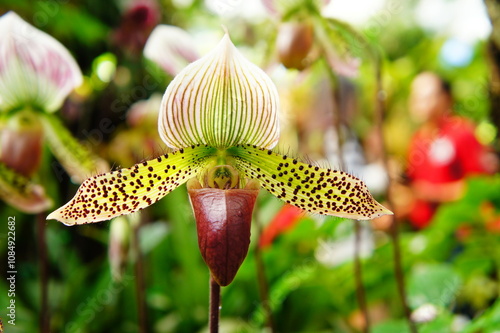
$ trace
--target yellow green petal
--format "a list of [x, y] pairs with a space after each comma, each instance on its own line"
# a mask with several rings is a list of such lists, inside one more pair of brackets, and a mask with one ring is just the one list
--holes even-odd
[[214, 155], [216, 150], [206, 146], [193, 146], [170, 153], [149, 161], [145, 161], [127, 169], [122, 169], [90, 178], [83, 182], [73, 199], [64, 206], [50, 214], [46, 219], [56, 219], [67, 225], [91, 223], [110, 219], [118, 216], [135, 212], [156, 202], [177, 187], [196, 175], [207, 163], [210, 157]]
[[248, 145], [230, 148], [227, 153], [234, 158], [235, 166], [249, 178], [258, 179], [263, 187], [277, 197], [288, 203], [310, 212], [315, 213], [362, 220], [371, 219], [392, 213], [374, 199], [363, 182], [357, 178], [345, 172], [322, 168], [301, 162], [296, 159], [280, 155], [268, 150]]
[[109, 167], [106, 161], [93, 154], [85, 147], [80, 144], [72, 135], [55, 115], [44, 113], [40, 114], [45, 131], [45, 136], [52, 152], [71, 177], [72, 181], [76, 183], [80, 183], [87, 178], [93, 175], [109, 171]]

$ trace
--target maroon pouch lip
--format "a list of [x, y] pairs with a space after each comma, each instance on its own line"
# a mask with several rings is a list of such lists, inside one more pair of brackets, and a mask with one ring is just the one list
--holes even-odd
[[259, 190], [254, 188], [246, 189], [229, 189], [225, 190], [212, 188], [197, 188], [188, 184], [188, 191], [197, 226], [198, 242], [201, 254], [208, 267], [215, 281], [222, 286], [226, 286], [232, 282], [247, 254], [250, 242], [250, 234], [252, 215], [253, 210]]

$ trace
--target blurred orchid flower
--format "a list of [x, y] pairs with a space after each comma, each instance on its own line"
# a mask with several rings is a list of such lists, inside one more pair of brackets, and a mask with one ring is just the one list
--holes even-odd
[[359, 219], [372, 219], [392, 212], [375, 201], [362, 181], [344, 172], [321, 168], [271, 151], [278, 141], [280, 133], [278, 118], [279, 101], [275, 85], [262, 70], [242, 56], [226, 34], [215, 49], [180, 72], [165, 90], [159, 115], [159, 133], [163, 141], [176, 151], [136, 165], [130, 168], [111, 172], [87, 179], [81, 186], [73, 199], [47, 217], [71, 225], [97, 222], [137, 211], [154, 203], [183, 183], [188, 182], [188, 188], [197, 223], [199, 245], [203, 256], [217, 282], [222, 286], [230, 283], [248, 250], [251, 215], [260, 186], [284, 201], [310, 212]]
[[154, 27], [161, 21], [161, 9], [158, 3], [154, 0], [134, 0], [128, 3], [128, 7], [122, 15], [120, 26], [114, 31], [112, 38], [114, 43], [116, 44], [133, 55], [140, 55], [149, 36]]
[[156, 156], [158, 150], [165, 151], [166, 149], [165, 145], [160, 138], [158, 131], [151, 131], [151, 128], [156, 128], [158, 121], [158, 111], [161, 104], [162, 94], [154, 93], [146, 100], [141, 100], [134, 103], [128, 110], [126, 120], [127, 128], [117, 132], [109, 144], [107, 150], [106, 156], [120, 165], [132, 165], [142, 160], [144, 156]]
[[180, 71], [190, 63], [198, 59], [199, 55], [194, 46], [195, 44], [193, 39], [187, 32], [180, 28], [168, 25], [158, 25], [153, 31], [148, 39], [144, 49], [144, 53], [145, 57], [153, 61], [169, 74], [173, 76], [177, 75]]
[[95, 158], [77, 142], [52, 113], [58, 109], [71, 91], [82, 83], [82, 74], [77, 64], [68, 51], [55, 39], [24, 21], [15, 12], [9, 12], [0, 18], [0, 133], [0, 197], [12, 206], [29, 213], [36, 213], [45, 210], [51, 206], [51, 201], [46, 197], [42, 186], [33, 184], [30, 178], [38, 169], [40, 163], [43, 139], [47, 139], [49, 145], [61, 163], [75, 180], [81, 180], [96, 171], [105, 171], [105, 163]]

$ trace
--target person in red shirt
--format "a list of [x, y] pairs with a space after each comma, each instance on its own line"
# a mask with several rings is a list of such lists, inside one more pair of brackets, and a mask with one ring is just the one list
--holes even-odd
[[461, 197], [464, 189], [464, 178], [469, 175], [478, 174], [493, 173], [496, 168], [496, 164], [488, 148], [479, 143], [474, 134], [474, 125], [466, 119], [452, 114], [453, 101], [450, 86], [435, 73], [425, 72], [418, 75], [412, 83], [410, 99], [410, 109], [411, 115], [421, 126], [413, 136], [409, 150], [407, 172], [415, 199], [408, 218], [415, 227], [420, 228], [427, 226], [440, 203], [453, 201]]

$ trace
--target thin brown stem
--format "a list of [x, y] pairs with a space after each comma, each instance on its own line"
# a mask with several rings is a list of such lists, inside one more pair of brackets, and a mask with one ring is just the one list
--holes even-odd
[[37, 222], [37, 241], [39, 261], [40, 279], [40, 284], [41, 300], [39, 321], [40, 325], [40, 333], [49, 333], [50, 331], [49, 311], [48, 304], [48, 263], [47, 256], [46, 233], [46, 215], [43, 213], [39, 213], [36, 218]]
[[[411, 332], [414, 333], [418, 332], [416, 325], [411, 319], [411, 311], [408, 305], [406, 297], [406, 292], [404, 272], [402, 266], [402, 259], [399, 236], [399, 225], [394, 214], [391, 217], [391, 225], [390, 234], [393, 245], [393, 250], [394, 270], [398, 293], [403, 310]], [[375, 113], [377, 129], [377, 134], [381, 143], [381, 150], [382, 158], [386, 171], [389, 172], [388, 163], [388, 156], [385, 147], [385, 142], [383, 134], [383, 122], [385, 110], [381, 71], [382, 73], [382, 64], [380, 60], [376, 64], [375, 74], [376, 80], [376, 87], [375, 102], [376, 108]], [[391, 177], [388, 177], [388, 187], [389, 189], [387, 197], [388, 209], [394, 208], [391, 187]]]
[[139, 240], [139, 231], [141, 223], [136, 223], [138, 224], [133, 223], [133, 232], [132, 243], [133, 251], [135, 255], [135, 261], [134, 268], [136, 277], [135, 281], [136, 285], [136, 295], [138, 316], [139, 332], [142, 333], [148, 333], [147, 316], [147, 308], [145, 298], [145, 290], [144, 265], [144, 260], [140, 249]]
[[355, 234], [354, 257], [354, 268], [357, 300], [361, 310], [364, 320], [363, 333], [370, 333], [371, 328], [368, 310], [367, 306], [366, 299], [365, 289], [363, 283], [362, 266], [360, 258], [361, 234], [361, 222], [357, 220], [354, 220]]
[[399, 296], [401, 301], [405, 316], [408, 322], [410, 329], [412, 333], [418, 333], [415, 323], [411, 319], [411, 311], [407, 303], [406, 296], [406, 292], [404, 272], [402, 266], [402, 260], [400, 244], [399, 237], [399, 225], [395, 217], [392, 217], [391, 230], [391, 236], [393, 244], [393, 251], [394, 261], [395, 275], [398, 291]]
[[[340, 82], [337, 78], [331, 67], [327, 65], [330, 80], [332, 87], [336, 87], [333, 92], [335, 98], [338, 112], [332, 116], [336, 118], [333, 125], [334, 126], [338, 137], [337, 143], [338, 159], [339, 167], [342, 169], [346, 169], [343, 152], [344, 138], [342, 130], [343, 124], [347, 123], [347, 120], [341, 117], [346, 114], [346, 110], [341, 109], [348, 103], [342, 103], [342, 99], [354, 97], [348, 95], [348, 92], [345, 92]], [[354, 256], [354, 271], [356, 291], [357, 300], [363, 316], [364, 320], [363, 332], [369, 333], [371, 328], [366, 300], [366, 293], [363, 282], [362, 266], [360, 258], [361, 234], [360, 221], [354, 219], [355, 233]]]
[[219, 329], [219, 323], [220, 301], [220, 285], [215, 281], [210, 274], [210, 292], [209, 315], [209, 325], [210, 333], [218, 333]]

